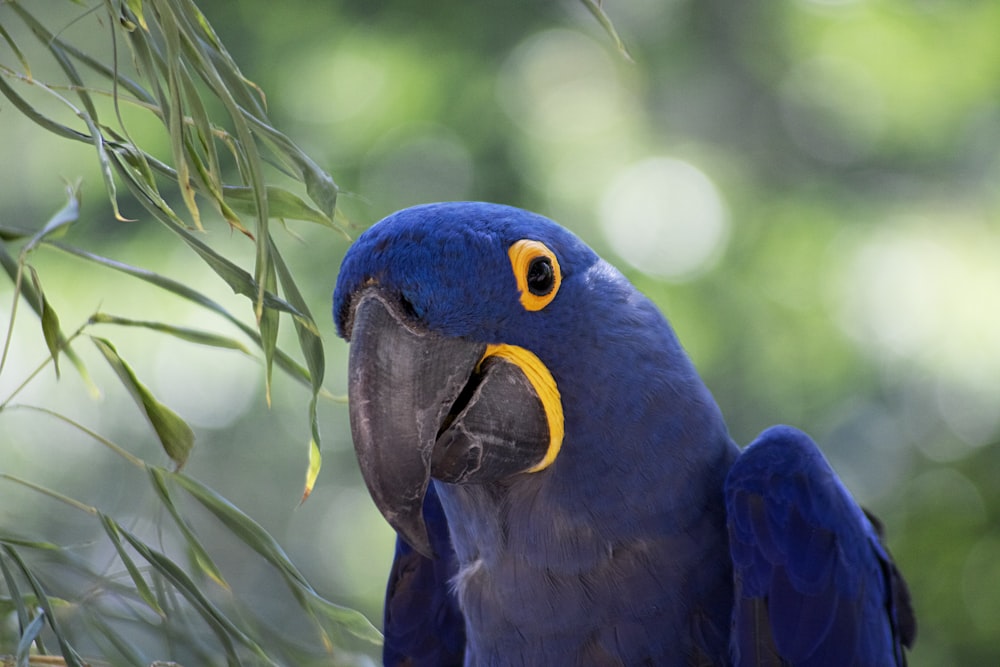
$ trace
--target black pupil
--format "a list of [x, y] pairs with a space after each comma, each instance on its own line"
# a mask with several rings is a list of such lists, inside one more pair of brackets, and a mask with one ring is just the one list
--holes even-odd
[[539, 296], [545, 296], [551, 291], [554, 285], [554, 271], [550, 258], [542, 256], [534, 258], [529, 265], [527, 275], [527, 283], [528, 291], [534, 295]]

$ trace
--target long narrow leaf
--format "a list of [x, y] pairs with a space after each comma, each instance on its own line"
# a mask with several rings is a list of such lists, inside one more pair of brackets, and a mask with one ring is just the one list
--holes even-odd
[[96, 629], [98, 633], [124, 658], [123, 662], [117, 662], [113, 664], [128, 664], [142, 667], [155, 664], [142, 654], [138, 648], [127, 640], [122, 632], [114, 630], [99, 614], [88, 614], [87, 619], [90, 626]]
[[300, 500], [300, 504], [305, 502], [311, 494], [322, 466], [322, 456], [319, 445], [315, 440], [311, 440], [308, 449], [308, 460], [302, 496]]
[[613, 41], [620, 54], [629, 62], [633, 62], [633, 59], [626, 46], [610, 18], [606, 13], [603, 8], [601, 0], [580, 0], [583, 4], [597, 21]]
[[156, 433], [165, 452], [175, 463], [178, 469], [184, 465], [194, 444], [194, 434], [189, 425], [174, 412], [157, 400], [145, 385], [138, 380], [131, 368], [118, 354], [113, 345], [105, 339], [90, 337], [116, 373], [128, 391], [147, 418]]
[[11, 3], [13, 9], [29, 27], [43, 45], [47, 47], [66, 75], [80, 99], [88, 116], [96, 121], [98, 116], [96, 108], [82, 79], [72, 61], [63, 50], [60, 42], [54, 39], [54, 35], [19, 3]]
[[[90, 377], [89, 372], [81, 360], [71, 348], [65, 335], [60, 330], [58, 334], [58, 346], [74, 366], [93, 396], [99, 393]], [[20, 293], [35, 313], [41, 318], [44, 308], [42, 297], [30, 282], [21, 285]], [[19, 270], [19, 264], [7, 250], [4, 243], [0, 241], [0, 265], [8, 275], [13, 282], [17, 283]], [[13, 321], [9, 325], [12, 329]]]
[[[150, 212], [195, 251], [208, 266], [227, 283], [235, 293], [255, 299], [259, 291], [257, 283], [249, 273], [215, 251], [202, 241], [176, 218], [142, 197], [145, 193], [138, 189], [138, 185], [130, 180], [125, 183], [131, 188]], [[311, 325], [310, 318], [304, 316], [285, 301], [277, 297], [265, 288], [263, 292], [263, 303], [265, 307], [289, 313], [294, 317], [302, 319], [307, 325]]]
[[[258, 321], [262, 318], [265, 307], [265, 295], [268, 276], [274, 271], [269, 256], [268, 228], [269, 216], [261, 159], [249, 126], [243, 116], [240, 106], [234, 98], [234, 91], [244, 92], [245, 88], [241, 86], [229, 86], [214, 65], [210, 56], [199, 49], [200, 44], [186, 39], [183, 43], [186, 53], [206, 83], [226, 109], [234, 128], [237, 141], [237, 163], [246, 184], [250, 186], [255, 194], [257, 212], [256, 239], [256, 254], [254, 276], [257, 289], [254, 299], [254, 306]], [[231, 73], [238, 71], [230, 60], [223, 69]], [[266, 363], [270, 368], [271, 358], [268, 354], [268, 345], [264, 344]], [[217, 51], [215, 55], [224, 55], [228, 60], [228, 55]], [[262, 330], [262, 336], [267, 337]]]
[[[21, 593], [20, 588], [13, 574], [6, 563], [6, 558], [0, 553], [0, 571], [2, 573], [6, 587], [11, 599], [13, 608], [16, 613], [20, 627], [24, 629], [31, 621], [31, 617], [26, 604], [26, 596]], [[4, 541], [4, 549], [12, 548]], [[40, 650], [44, 650], [44, 647], [40, 646]]]
[[311, 611], [317, 611], [343, 629], [360, 638], [378, 644], [381, 640], [381, 633], [359, 612], [333, 604], [320, 596], [294, 565], [277, 542], [256, 522], [214, 491], [193, 478], [181, 473], [173, 473], [171, 477], [220, 520], [232, 533], [264, 558], [282, 574], [293, 593], [302, 605]]
[[144, 559], [161, 574], [193, 605], [212, 628], [231, 657], [236, 657], [232, 641], [234, 639], [268, 664], [275, 664], [260, 646], [237, 626], [203, 594], [198, 585], [175, 563], [164, 554], [148, 546], [127, 530], [119, 527], [121, 534]]
[[72, 109], [86, 124], [90, 133], [90, 139], [97, 152], [103, 180], [114, 215], [119, 220], [127, 220], [120, 213], [117, 202], [116, 189], [102, 133], [99, 128], [97, 110], [87, 88], [72, 61], [63, 50], [52, 34], [19, 3], [12, 3], [13, 8], [51, 53], [63, 70], [82, 102], [83, 109], [78, 109], [60, 96], [56, 97]]
[[23, 630], [17, 646], [15, 658], [17, 662], [18, 667], [29, 665], [29, 657], [32, 645], [36, 642], [45, 623], [45, 616], [44, 611], [39, 611], [35, 617]]
[[92, 138], [88, 134], [80, 132], [60, 123], [52, 120], [38, 111], [8, 85], [4, 77], [0, 75], [0, 90], [22, 114], [43, 128], [59, 136], [79, 141], [91, 142]]
[[21, 50], [4, 26], [0, 23], [0, 35], [8, 45], [23, 68], [23, 72], [26, 77], [31, 78], [31, 71], [30, 66]]
[[[335, 229], [340, 230], [332, 219], [319, 210], [311, 206], [295, 194], [283, 188], [276, 186], [266, 186], [270, 216], [277, 218], [300, 220], [312, 222]], [[237, 186], [227, 186], [223, 191], [225, 201], [235, 210], [250, 214], [257, 214], [254, 192], [250, 188]]]
[[[238, 328], [256, 344], [261, 345], [259, 333], [241, 321], [216, 302], [186, 285], [150, 271], [91, 253], [76, 247], [52, 242], [52, 246], [81, 258], [143, 280], [216, 313], [224, 318]], [[275, 360], [278, 366], [290, 376], [307, 386], [311, 386], [311, 380], [308, 371], [280, 349], [276, 349]], [[0, 251], [0, 260], [3, 260], [3, 255]]]
[[175, 505], [167, 487], [163, 470], [157, 467], [149, 466], [148, 471], [155, 490], [182, 533], [190, 549], [199, 568], [210, 578], [224, 589], [229, 590], [230, 586], [225, 580], [220, 570]]
[[[270, 407], [271, 401], [272, 371], [274, 358], [277, 346], [277, 340], [279, 329], [279, 314], [275, 309], [266, 308], [258, 313], [258, 327], [261, 337], [265, 368], [265, 391], [267, 403]], [[266, 287], [271, 291], [276, 291], [277, 283], [273, 262], [265, 267], [264, 278]]]
[[80, 431], [103, 445], [116, 454], [124, 459], [137, 468], [144, 468], [146, 464], [143, 460], [130, 453], [121, 446], [80, 423], [63, 414], [44, 407], [25, 404], [7, 405], [7, 409], [25, 409], [35, 411], [57, 419]]
[[191, 184], [191, 173], [185, 148], [187, 130], [184, 120], [184, 106], [182, 100], [182, 87], [181, 80], [187, 77], [182, 58], [179, 30], [173, 13], [169, 8], [158, 13], [161, 30], [165, 36], [167, 72], [167, 88], [169, 99], [169, 105], [166, 109], [168, 134], [170, 139], [171, 151], [178, 176], [177, 182], [184, 202], [197, 228], [203, 230], [200, 213], [195, 199], [194, 190]]
[[81, 658], [68, 642], [53, 611], [53, 606], [47, 594], [41, 584], [17, 552], [11, 547], [5, 545], [1, 548], [15, 564], [28, 582], [37, 599], [39, 605], [44, 611], [47, 623], [51, 629], [60, 647], [61, 653], [68, 667], [83, 667]]
[[301, 350], [305, 359], [312, 381], [313, 395], [317, 394], [322, 385], [325, 371], [325, 357], [321, 339], [309, 308], [295, 282], [292, 274], [280, 253], [273, 246], [273, 241], [271, 254], [286, 300], [304, 317], [293, 319]]
[[185, 341], [212, 347], [237, 350], [249, 355], [250, 351], [243, 343], [230, 337], [224, 336], [207, 331], [177, 326], [159, 322], [138, 320], [116, 316], [99, 312], [91, 316], [87, 321], [92, 324], [110, 324], [119, 326], [143, 328], [167, 334]]
[[[290, 163], [306, 186], [307, 193], [323, 214], [330, 219], [334, 219], [339, 189], [333, 179], [287, 137], [263, 121], [244, 110], [244, 116], [257, 135], [261, 137], [276, 153]], [[340, 230], [350, 240], [342, 229]]]
[[35, 248], [38, 244], [47, 239], [57, 238], [64, 234], [69, 225], [78, 220], [80, 208], [79, 182], [67, 185], [66, 190], [67, 203], [49, 219], [43, 227], [29, 239], [22, 250], [22, 254], [26, 254]]
[[[304, 326], [296, 320], [295, 325], [300, 347], [307, 364], [312, 381], [312, 393], [309, 405], [309, 418], [312, 437], [309, 448], [309, 460], [302, 499], [307, 498], [318, 476], [322, 460], [319, 454], [321, 443], [317, 411], [317, 398], [322, 386], [325, 369], [325, 356], [322, 341], [315, 331]], [[294, 279], [283, 258], [276, 248], [272, 248], [272, 255], [285, 297], [293, 306], [311, 317], [308, 306], [295, 283]]]
[[129, 554], [122, 544], [117, 523], [107, 515], [101, 513], [99, 517], [105, 532], [116, 550], [132, 581], [140, 598], [159, 616], [164, 617], [165, 613], [160, 606], [141, 573]]
[[53, 362], [57, 378], [59, 377], [59, 360], [61, 330], [58, 316], [46, 297], [40, 282], [38, 274], [34, 267], [27, 265], [31, 278], [31, 282], [41, 301], [41, 311], [40, 315], [43, 337]]

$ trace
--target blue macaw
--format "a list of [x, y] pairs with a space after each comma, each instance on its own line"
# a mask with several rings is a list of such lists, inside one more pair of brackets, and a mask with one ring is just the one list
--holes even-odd
[[907, 590], [881, 539], [880, 526], [857, 505], [808, 435], [787, 426], [771, 427], [741, 452], [728, 435], [721, 413], [662, 314], [617, 271], [566, 229], [541, 216], [504, 205], [461, 202], [419, 206], [392, 214], [362, 234], [346, 254], [335, 289], [333, 311], [339, 335], [350, 341], [349, 396], [351, 428], [360, 468], [375, 503], [399, 536], [386, 596], [384, 661], [388, 665], [782, 665], [848, 667], [903, 665], [916, 628]]

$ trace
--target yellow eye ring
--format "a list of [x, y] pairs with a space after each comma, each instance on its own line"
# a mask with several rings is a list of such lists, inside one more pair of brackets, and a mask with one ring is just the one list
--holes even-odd
[[538, 241], [523, 238], [510, 246], [508, 253], [519, 291], [521, 304], [527, 311], [538, 311], [547, 306], [555, 297], [561, 284], [561, 270], [555, 254], [545, 245]]

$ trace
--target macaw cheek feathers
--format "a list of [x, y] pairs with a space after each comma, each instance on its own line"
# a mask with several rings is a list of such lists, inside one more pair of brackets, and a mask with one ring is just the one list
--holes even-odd
[[542, 403], [532, 385], [517, 364], [499, 356], [487, 356], [487, 345], [433, 334], [414, 324], [394, 297], [373, 286], [357, 296], [350, 325], [349, 394], [351, 431], [361, 471], [373, 500], [387, 521], [412, 547], [430, 557], [432, 553], [421, 509], [430, 477], [449, 483], [478, 483], [496, 480], [536, 468], [546, 457], [551, 441], [549, 423]]

